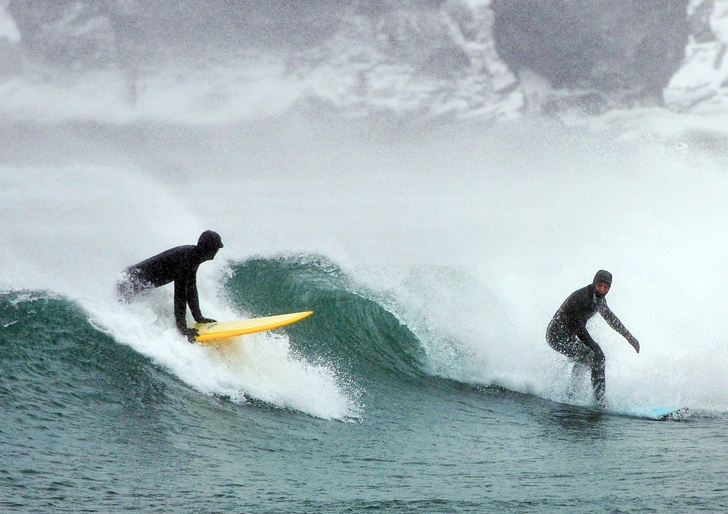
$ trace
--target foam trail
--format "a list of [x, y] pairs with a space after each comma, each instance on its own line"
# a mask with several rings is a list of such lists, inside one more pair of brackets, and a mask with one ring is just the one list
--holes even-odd
[[[171, 312], [172, 297], [167, 291], [157, 290], [143, 302], [124, 306], [86, 301], [82, 304], [95, 325], [118, 341], [130, 346], [202, 393], [227, 397], [238, 403], [244, 403], [251, 397], [278, 407], [292, 409], [325, 419], [349, 420], [358, 417], [358, 407], [354, 398], [357, 392], [343, 390], [336, 372], [323, 365], [308, 363], [292, 354], [287, 336], [265, 333], [253, 334], [218, 345], [188, 344], [176, 330]], [[211, 301], [209, 313], [224, 319], [231, 319], [238, 316]]]

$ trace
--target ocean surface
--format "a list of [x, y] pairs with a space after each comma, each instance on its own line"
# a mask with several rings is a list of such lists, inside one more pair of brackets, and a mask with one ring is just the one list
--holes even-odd
[[[728, 298], [726, 291], [728, 252], [728, 124], [725, 114], [680, 114], [661, 107], [637, 108], [588, 117], [522, 115], [496, 120], [479, 116], [414, 116], [369, 112], [353, 117], [299, 103], [301, 84], [261, 61], [259, 66], [179, 68], [172, 62], [143, 76], [132, 103], [117, 72], [34, 74], [0, 80], [0, 393], [0, 512], [286, 513], [717, 512], [728, 510]], [[193, 243], [207, 228], [221, 233], [225, 247], [198, 271], [202, 314], [220, 320], [312, 310], [314, 315], [284, 329], [246, 336], [218, 345], [189, 344], [174, 328], [171, 285], [158, 289], [142, 301], [123, 306], [114, 295], [121, 269], [174, 246]], [[586, 381], [572, 383], [570, 362], [547, 346], [544, 334], [550, 318], [571, 292], [590, 283], [599, 268], [614, 273], [608, 305], [642, 344], [640, 354], [596, 316], [588, 327], [606, 354], [607, 409], [595, 409]], [[395, 90], [400, 72], [383, 66], [376, 71]], [[649, 414], [654, 406], [681, 409], [663, 420]], [[337, 90], [338, 84], [321, 79], [319, 86]]]

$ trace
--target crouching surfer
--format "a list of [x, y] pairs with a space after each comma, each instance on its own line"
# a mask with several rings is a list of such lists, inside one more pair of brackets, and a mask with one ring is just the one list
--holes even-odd
[[216, 321], [203, 316], [200, 309], [196, 279], [196, 275], [199, 265], [205, 261], [212, 260], [223, 245], [220, 235], [210, 229], [201, 234], [196, 245], [187, 245], [175, 247], [125, 269], [122, 278], [117, 284], [118, 294], [121, 301], [130, 302], [154, 289], [174, 281], [174, 312], [177, 329], [193, 343], [199, 332], [194, 328], [188, 328], [186, 322], [186, 308], [189, 307], [193, 317], [197, 323], [208, 323]]
[[598, 312], [612, 328], [626, 339], [639, 354], [640, 346], [638, 340], [628, 331], [617, 317], [609, 308], [605, 298], [611, 287], [612, 275], [608, 271], [600, 270], [596, 274], [591, 284], [572, 293], [564, 302], [558, 310], [549, 324], [546, 333], [547, 342], [554, 349], [574, 361], [573, 378], [581, 375], [585, 370], [590, 368], [592, 385], [599, 407], [605, 407], [605, 355], [586, 329], [587, 321]]

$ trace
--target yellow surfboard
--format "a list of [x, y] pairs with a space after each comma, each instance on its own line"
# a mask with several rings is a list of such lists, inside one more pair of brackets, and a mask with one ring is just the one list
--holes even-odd
[[235, 320], [225, 322], [201, 323], [190, 326], [198, 329], [199, 335], [195, 338], [199, 342], [207, 342], [230, 338], [242, 335], [275, 329], [298, 321], [313, 314], [313, 310], [294, 313], [256, 318]]

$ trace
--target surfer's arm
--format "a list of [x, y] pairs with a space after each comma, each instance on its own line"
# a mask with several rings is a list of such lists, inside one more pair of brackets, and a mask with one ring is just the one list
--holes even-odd
[[196, 275], [192, 274], [187, 280], [186, 295], [186, 299], [193, 317], [197, 323], [211, 323], [216, 321], [216, 320], [204, 317], [201, 312], [199, 304], [199, 297], [196, 282]]
[[195, 328], [188, 328], [186, 322], [186, 316], [187, 300], [186, 296], [187, 286], [187, 280], [183, 278], [174, 281], [174, 310], [176, 325], [181, 334], [187, 337], [190, 343], [195, 343], [195, 338], [200, 332]]
[[199, 323], [203, 317], [199, 305], [199, 300], [196, 282], [196, 276], [193, 274], [187, 278], [186, 285], [186, 300], [195, 321]]
[[606, 301], [601, 301], [599, 307], [599, 311], [602, 316], [610, 327], [625, 338], [634, 348], [637, 353], [639, 353], [640, 347], [638, 340], [630, 333], [618, 318], [607, 305]]
[[180, 278], [174, 281], [174, 314], [177, 328], [184, 334], [186, 334], [187, 328], [186, 318], [187, 298], [187, 282], [186, 278]]

